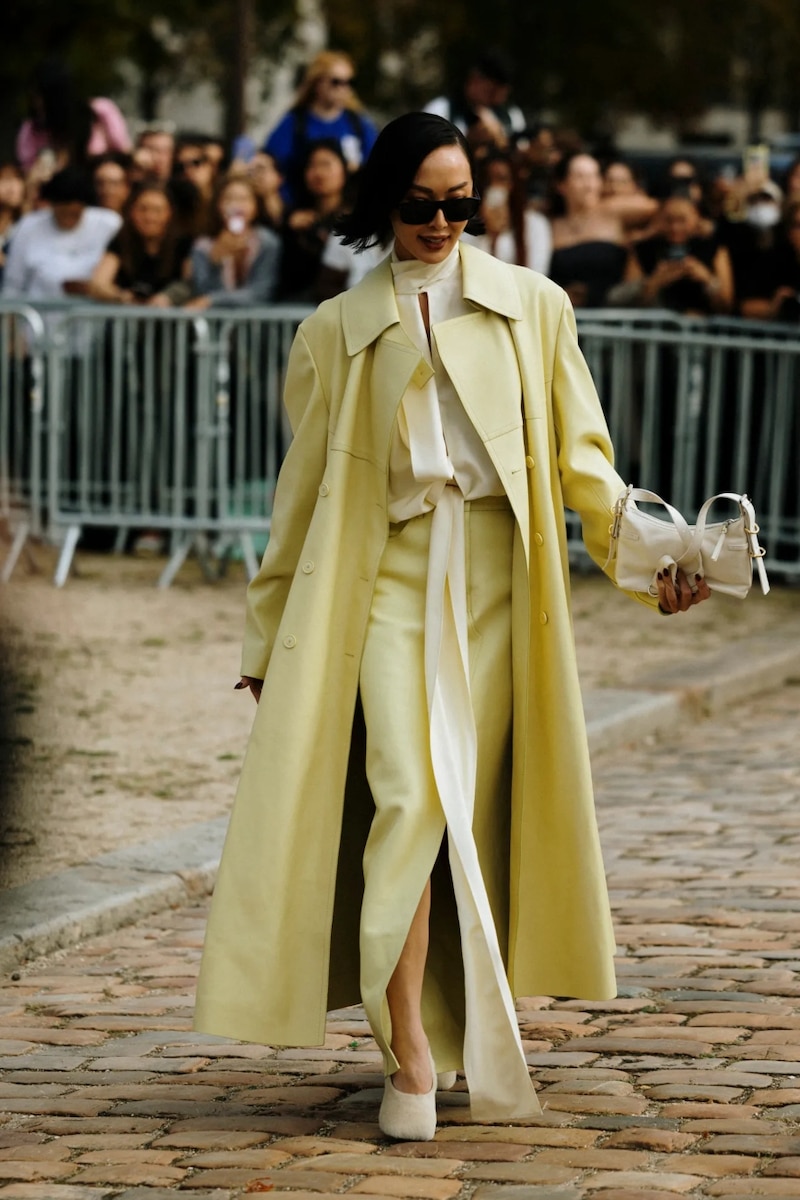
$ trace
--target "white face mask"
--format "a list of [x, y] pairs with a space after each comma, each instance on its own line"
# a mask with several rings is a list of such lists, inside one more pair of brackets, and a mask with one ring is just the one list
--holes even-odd
[[781, 215], [780, 206], [770, 201], [758, 202], [748, 205], [747, 212], [747, 222], [758, 229], [766, 229], [774, 227], [780, 220]]

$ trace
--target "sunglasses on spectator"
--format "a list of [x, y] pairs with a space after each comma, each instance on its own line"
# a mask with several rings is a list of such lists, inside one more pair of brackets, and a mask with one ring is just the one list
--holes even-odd
[[190, 167], [198, 167], [205, 164], [209, 161], [207, 157], [203, 156], [196, 157], [187, 159], [179, 160], [176, 165], [178, 170], [182, 171]]
[[356, 83], [356, 78], [352, 76], [347, 78], [337, 77], [330, 77], [329, 80], [330, 85], [335, 88], [342, 87], [354, 87]]
[[430, 223], [441, 208], [447, 222], [456, 223], [467, 221], [476, 216], [480, 207], [480, 198], [475, 196], [439, 200], [416, 198], [400, 202], [397, 211], [402, 224], [421, 225]]

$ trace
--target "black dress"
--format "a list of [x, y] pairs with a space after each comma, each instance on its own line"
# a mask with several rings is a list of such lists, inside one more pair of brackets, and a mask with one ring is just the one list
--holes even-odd
[[133, 292], [137, 299], [144, 301], [161, 292], [181, 278], [183, 266], [191, 248], [192, 240], [187, 236], [173, 237], [165, 246], [163, 251], [153, 255], [148, 253], [140, 237], [132, 230], [118, 232], [107, 246], [107, 252], [116, 255], [121, 262], [114, 280], [115, 285], [127, 291]]
[[575, 285], [583, 285], [586, 289], [586, 297], [582, 305], [591, 308], [604, 306], [609, 290], [622, 281], [627, 261], [627, 251], [625, 247], [613, 242], [598, 240], [582, 242], [553, 251], [549, 271], [550, 278], [566, 290]]

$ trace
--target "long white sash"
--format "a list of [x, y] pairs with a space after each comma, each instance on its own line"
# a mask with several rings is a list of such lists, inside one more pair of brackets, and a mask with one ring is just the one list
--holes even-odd
[[430, 741], [434, 775], [447, 824], [450, 867], [460, 926], [465, 979], [466, 1011], [464, 1063], [473, 1117], [477, 1120], [494, 1120], [535, 1115], [542, 1112], [524, 1058], [512, 995], [507, 980], [472, 829], [477, 767], [477, 738], [470, 692], [465, 567], [464, 499], [458, 487], [445, 487], [432, 516], [426, 601], [425, 638], [426, 685], [430, 723]]

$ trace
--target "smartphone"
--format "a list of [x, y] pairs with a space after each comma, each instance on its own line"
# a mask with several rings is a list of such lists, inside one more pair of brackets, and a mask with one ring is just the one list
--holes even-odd
[[667, 249], [665, 259], [672, 261], [680, 261], [686, 258], [689, 250], [685, 244], [670, 244]]
[[743, 153], [743, 173], [748, 180], [755, 179], [766, 180], [770, 175], [770, 149], [766, 143], [748, 144]]
[[234, 213], [228, 216], [226, 223], [228, 229], [232, 234], [241, 235], [246, 230], [246, 219], [240, 214]]
[[484, 204], [486, 208], [501, 208], [508, 204], [509, 198], [509, 190], [501, 185], [491, 185], [485, 192], [483, 198]]

